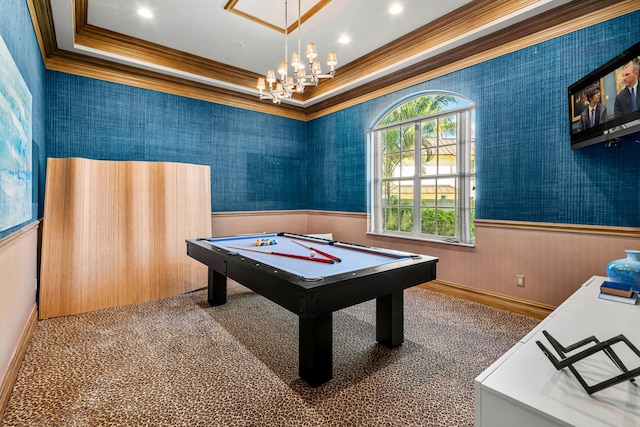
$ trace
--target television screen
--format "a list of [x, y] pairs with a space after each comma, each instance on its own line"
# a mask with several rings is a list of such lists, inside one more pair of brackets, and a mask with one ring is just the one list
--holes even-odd
[[571, 148], [575, 149], [598, 143], [603, 141], [616, 144], [620, 137], [633, 133], [640, 132], [640, 95], [638, 95], [638, 77], [640, 65], [640, 43], [637, 43], [587, 75], [569, 87], [568, 92]]

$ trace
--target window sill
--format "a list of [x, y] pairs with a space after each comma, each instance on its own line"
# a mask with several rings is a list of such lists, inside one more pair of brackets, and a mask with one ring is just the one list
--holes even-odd
[[408, 236], [382, 233], [368, 232], [365, 234], [374, 236], [391, 238], [403, 240], [408, 240], [420, 242], [440, 244], [456, 246], [464, 247], [475, 248], [475, 243], [465, 243], [457, 241], [451, 241], [436, 239], [420, 238], [412, 236]]

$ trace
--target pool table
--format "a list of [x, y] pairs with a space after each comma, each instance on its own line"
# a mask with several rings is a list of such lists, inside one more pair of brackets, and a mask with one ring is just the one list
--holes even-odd
[[[225, 304], [227, 299], [227, 276], [299, 316], [299, 376], [312, 387], [317, 387], [332, 378], [332, 343], [333, 337], [332, 312], [376, 298], [376, 338], [379, 343], [388, 347], [400, 346], [404, 341], [403, 290], [435, 279], [438, 258], [317, 238], [291, 233], [274, 233], [190, 239], [186, 241], [187, 255], [208, 266], [208, 303], [215, 306]], [[272, 245], [257, 246], [259, 239], [267, 239]]]

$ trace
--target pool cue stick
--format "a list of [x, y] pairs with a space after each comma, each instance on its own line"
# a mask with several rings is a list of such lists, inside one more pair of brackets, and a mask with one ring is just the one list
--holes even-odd
[[266, 251], [257, 249], [240, 247], [234, 246], [227, 246], [230, 248], [243, 250], [266, 254], [276, 255], [280, 256], [293, 258], [311, 261], [333, 264], [335, 260], [320, 258], [316, 258], [307, 256], [271, 251]]
[[295, 240], [291, 240], [295, 243], [306, 248], [314, 251], [319, 254], [324, 256], [337, 262], [343, 261], [339, 258], [335, 256], [322, 251], [316, 248], [306, 245]]
[[412, 256], [409, 254], [402, 254], [398, 253], [386, 252], [382, 250], [378, 250], [358, 245], [350, 244], [343, 244], [339, 242], [334, 242], [332, 246], [363, 252], [369, 253], [382, 256], [385, 256], [398, 259], [406, 258], [410, 258]]

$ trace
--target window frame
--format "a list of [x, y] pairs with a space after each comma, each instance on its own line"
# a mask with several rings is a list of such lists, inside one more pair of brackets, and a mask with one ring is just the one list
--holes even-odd
[[[436, 90], [416, 93], [400, 99], [383, 110], [375, 119], [367, 132], [367, 143], [369, 154], [367, 160], [367, 168], [369, 187], [368, 201], [369, 213], [368, 233], [412, 240], [428, 241], [467, 246], [475, 246], [475, 233], [472, 233], [472, 225], [471, 211], [475, 212], [475, 162], [472, 162], [472, 145], [475, 152], [475, 102], [459, 94], [446, 91]], [[421, 156], [422, 140], [422, 126], [424, 122], [452, 115], [456, 115], [456, 172], [452, 174], [429, 174], [423, 173]], [[454, 179], [456, 183], [455, 203], [453, 209], [455, 219], [455, 237], [422, 233], [421, 225], [422, 199], [422, 181], [435, 179]], [[414, 126], [414, 172], [411, 178], [399, 176], [383, 178], [383, 156], [382, 145], [384, 131], [393, 128], [400, 128], [409, 125]], [[413, 182], [413, 226], [410, 232], [385, 229], [382, 190], [384, 182]], [[457, 105], [449, 109], [444, 109], [425, 116], [420, 116], [388, 124], [380, 125], [388, 115], [402, 106], [419, 98], [440, 95], [450, 96], [458, 99]], [[398, 221], [400, 221], [401, 203], [398, 199]], [[434, 210], [438, 213], [438, 201], [434, 200]], [[436, 199], [438, 195], [436, 185], [435, 192]], [[459, 105], [461, 100], [466, 105]], [[398, 230], [402, 227], [398, 223]]]

